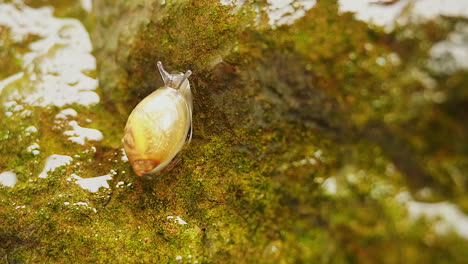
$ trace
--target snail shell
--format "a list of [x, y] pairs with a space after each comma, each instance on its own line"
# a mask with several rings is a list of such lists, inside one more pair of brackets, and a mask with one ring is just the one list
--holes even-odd
[[126, 154], [132, 166], [135, 173], [139, 176], [157, 173], [167, 166], [181, 149], [188, 138], [191, 139], [192, 133], [192, 96], [188, 79], [191, 74], [190, 70], [183, 74], [170, 74], [164, 70], [162, 63], [158, 61], [158, 68], [164, 82], [164, 86], [158, 89], [145, 98], [134, 108], [127, 121], [124, 133], [124, 146]]

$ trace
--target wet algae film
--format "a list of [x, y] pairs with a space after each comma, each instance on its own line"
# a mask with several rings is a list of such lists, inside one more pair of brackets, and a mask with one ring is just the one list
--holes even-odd
[[[445, 17], [419, 22], [411, 20], [391, 31], [356, 20], [352, 13], [339, 12], [338, 2], [322, 0], [292, 23], [272, 26], [268, 21], [267, 1], [248, 1], [237, 7], [210, 1], [152, 1], [95, 0], [89, 14], [72, 1], [25, 1], [32, 9], [53, 6], [55, 17], [80, 19], [90, 34], [98, 69], [86, 74], [99, 79], [98, 93], [101, 102], [87, 106], [77, 103], [49, 107], [7, 100], [18, 89], [24, 89], [25, 77], [0, 90], [0, 172], [14, 171], [18, 182], [12, 187], [0, 187], [0, 255], [4, 263], [68, 263], [72, 262], [121, 263], [462, 263], [468, 259], [468, 236], [451, 227], [443, 228], [443, 219], [414, 216], [409, 205], [448, 203], [462, 214], [468, 212], [467, 176], [468, 162], [467, 92], [468, 74], [467, 69], [452, 67], [453, 58], [433, 59], [430, 47], [468, 26], [467, 18]], [[169, 169], [151, 179], [138, 178], [122, 154], [122, 136], [127, 116], [138, 102], [162, 84], [156, 65], [161, 60], [169, 71], [182, 72], [190, 69], [194, 73], [190, 78], [194, 100], [193, 138]], [[32, 34], [18, 41], [8, 26], [0, 26], [0, 78], [4, 79], [22, 70], [21, 57], [40, 36]], [[102, 132], [102, 140], [86, 139], [82, 145], [65, 136], [73, 124], [69, 121], [56, 121], [66, 108], [78, 113], [73, 118], [77, 123]], [[77, 176], [84, 178], [108, 175], [106, 183], [95, 193], [79, 185]], [[73, 157], [40, 177], [49, 156], [56, 154]], [[26, 151], [39, 141], [38, 152]]]

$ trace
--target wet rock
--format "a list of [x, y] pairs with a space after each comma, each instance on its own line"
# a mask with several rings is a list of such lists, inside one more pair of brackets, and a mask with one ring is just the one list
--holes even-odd
[[[419, 263], [442, 259], [452, 263], [461, 263], [468, 258], [463, 212], [467, 209], [466, 181], [467, 147], [465, 117], [467, 71], [463, 63], [455, 62], [465, 43], [466, 19], [462, 17], [432, 17], [427, 20], [411, 20], [411, 11], [401, 17], [405, 24], [396, 24], [392, 30], [360, 21], [361, 16], [346, 12], [341, 1], [193, 1], [118, 1], [94, 0], [91, 14], [83, 20], [91, 34], [97, 69], [76, 70], [77, 59], [58, 69], [74, 69], [70, 80], [58, 73], [62, 84], [73, 88], [79, 75], [94, 80], [93, 92], [100, 97], [89, 104], [74, 100], [51, 106], [52, 99], [38, 104], [15, 96], [37, 92], [32, 75], [57, 77], [48, 63], [63, 47], [59, 44], [36, 60], [35, 68], [18, 62], [16, 70], [0, 76], [5, 88], [0, 95], [0, 172], [13, 171], [18, 181], [13, 187], [0, 187], [0, 255], [9, 262], [29, 262], [32, 254], [40, 262], [71, 260], [75, 262], [143, 262], [240, 263], [300, 262]], [[162, 84], [156, 66], [158, 59], [174, 72], [194, 71], [190, 79], [194, 96], [194, 138], [168, 169], [151, 180], [135, 177], [122, 150], [121, 138], [127, 115], [139, 101]], [[83, 13], [84, 6], [74, 9], [78, 2], [56, 1], [27, 1], [27, 5], [44, 8], [30, 11], [48, 13], [52, 20]], [[1, 51], [0, 56], [22, 58], [21, 45], [1, 36], [15, 55]], [[47, 167], [46, 158], [56, 154], [66, 155], [67, 162]], [[428, 213], [427, 207], [440, 200], [445, 200], [433, 208], [436, 212]], [[73, 140], [83, 128], [92, 133]], [[75, 21], [65, 20], [68, 25], [84, 31]], [[393, 3], [377, 4], [373, 8], [391, 8]], [[42, 39], [26, 38], [26, 47]], [[89, 58], [90, 46], [86, 46], [82, 58]], [[69, 26], [58, 35], [67, 39]], [[18, 69], [24, 70], [25, 74], [15, 75]], [[395, 1], [397, 8], [406, 1]], [[43, 170], [48, 177], [39, 178]], [[436, 217], [445, 214], [457, 217]]]

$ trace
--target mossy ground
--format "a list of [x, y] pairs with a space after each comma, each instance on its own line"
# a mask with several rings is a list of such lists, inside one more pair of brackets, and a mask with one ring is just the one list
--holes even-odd
[[[255, 23], [254, 4], [248, 3], [237, 13], [212, 1], [172, 2], [162, 5], [155, 1], [133, 39], [120, 39], [119, 55], [108, 57], [97, 51], [98, 60], [118, 65], [114, 74], [104, 78], [118, 80], [110, 87], [104, 80], [101, 95], [105, 103], [89, 108], [71, 105], [80, 115], [74, 119], [104, 133], [103, 141], [77, 145], [63, 137], [65, 127], [53, 128], [54, 117], [61, 109], [23, 106], [33, 114], [25, 117], [15, 112], [8, 118], [0, 111], [0, 170], [15, 170], [20, 181], [14, 188], [0, 187], [0, 253], [8, 263], [81, 262], [114, 263], [346, 263], [461, 263], [468, 258], [466, 241], [454, 233], [441, 234], [434, 232], [432, 219], [409, 221], [405, 207], [394, 197], [409, 189], [416, 195], [420, 189], [429, 186], [438, 195], [429, 199], [448, 199], [466, 210], [466, 177], [462, 174], [455, 185], [446, 173], [462, 170], [467, 163], [466, 128], [461, 110], [467, 98], [462, 88], [467, 79], [466, 70], [446, 75], [432, 72], [425, 67], [430, 46], [444, 37], [460, 19], [445, 18], [440, 21], [400, 28], [390, 33], [355, 20], [350, 14], [338, 14], [336, 1], [322, 1], [294, 24], [271, 29], [262, 15]], [[193, 141], [183, 151], [171, 169], [150, 180], [139, 178], [132, 173], [129, 164], [121, 160], [121, 141], [126, 115], [138, 101], [161, 83], [155, 65], [158, 60], [179, 71], [192, 70], [195, 74], [191, 78], [195, 101]], [[73, 172], [82, 177], [98, 176], [113, 172], [110, 188], [92, 194], [68, 179]], [[75, 157], [70, 165], [57, 169], [45, 179], [37, 179], [45, 158], [51, 154], [65, 154]], [[447, 99], [443, 104], [419, 97], [424, 89], [420, 77], [429, 76], [437, 81], [436, 89], [444, 92]], [[122, 13], [110, 11], [102, 22], [97, 16], [97, 35], [117, 34], [106, 30]], [[112, 7], [128, 14], [134, 5], [116, 1]], [[38, 156], [24, 150], [37, 139], [41, 148]], [[26, 135], [23, 130], [31, 124], [39, 129], [35, 135]], [[325, 180], [336, 180], [336, 192], [326, 188]], [[187, 224], [181, 225], [170, 216], [182, 218]], [[95, 36], [98, 48], [103, 40]], [[397, 55], [399, 62], [390, 62]]]

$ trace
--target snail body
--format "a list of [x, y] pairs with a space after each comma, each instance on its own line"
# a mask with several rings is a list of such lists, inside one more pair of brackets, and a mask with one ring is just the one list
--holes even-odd
[[124, 134], [124, 145], [125, 151], [135, 173], [140, 176], [159, 172], [168, 165], [182, 148], [187, 139], [191, 140], [192, 130], [192, 96], [188, 79], [192, 71], [188, 71], [184, 74], [170, 74], [164, 70], [161, 62], [158, 62], [158, 68], [164, 82], [164, 86], [158, 89], [146, 97], [134, 108], [129, 117], [126, 124]]

